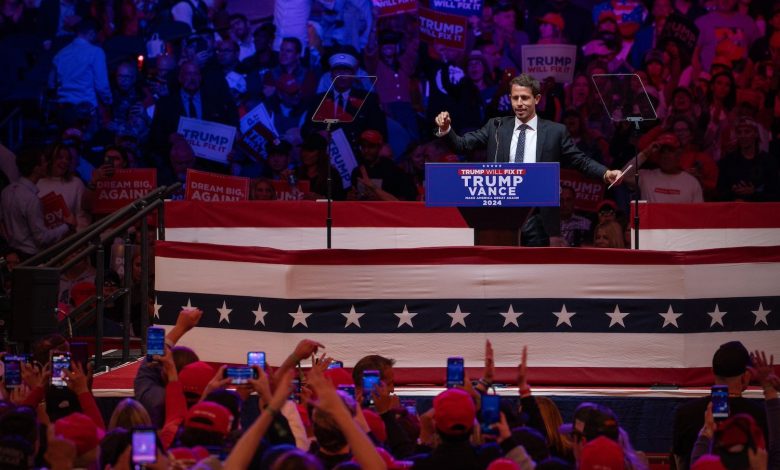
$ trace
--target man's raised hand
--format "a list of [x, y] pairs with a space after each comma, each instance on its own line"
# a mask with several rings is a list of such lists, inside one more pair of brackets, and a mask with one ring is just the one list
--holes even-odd
[[446, 111], [444, 111], [439, 113], [435, 119], [436, 125], [438, 126], [440, 134], [446, 133], [450, 129], [451, 119], [449, 113]]

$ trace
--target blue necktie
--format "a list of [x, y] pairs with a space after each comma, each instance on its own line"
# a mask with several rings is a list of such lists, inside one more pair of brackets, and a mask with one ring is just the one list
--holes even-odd
[[518, 127], [519, 133], [516, 146], [515, 159], [515, 163], [524, 163], [524, 155], [526, 136], [526, 130], [530, 127], [526, 124], [522, 124]]

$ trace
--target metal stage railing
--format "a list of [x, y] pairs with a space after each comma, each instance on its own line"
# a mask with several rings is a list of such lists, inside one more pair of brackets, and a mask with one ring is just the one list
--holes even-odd
[[[42, 334], [59, 332], [70, 338], [81, 328], [95, 322], [95, 371], [103, 367], [104, 323], [105, 306], [107, 302], [121, 302], [123, 334], [122, 341], [122, 362], [130, 360], [130, 347], [131, 315], [140, 315], [140, 331], [135, 332], [141, 339], [141, 354], [146, 354], [146, 330], [150, 321], [146, 307], [149, 303], [150, 249], [152, 242], [149, 225], [149, 215], [156, 215], [157, 240], [165, 240], [164, 215], [164, 198], [180, 188], [181, 182], [165, 187], [159, 187], [139, 199], [77, 233], [73, 234], [17, 266], [12, 275], [12, 310], [9, 341], [17, 343], [17, 349], [26, 349], [30, 342]], [[48, 298], [52, 294], [56, 296], [56, 291], [46, 291], [46, 300], [27, 295], [13, 296], [18, 284], [22, 288], [22, 281], [17, 282], [17, 271], [28, 284], [30, 278], [35, 279], [35, 270], [47, 271], [50, 277], [66, 271], [94, 253], [95, 259], [95, 294], [72, 310], [66, 318], [60, 321], [56, 321], [56, 308], [49, 310], [48, 306], [57, 305], [56, 299]], [[124, 274], [120, 288], [108, 297], [105, 296], [104, 287], [106, 268], [106, 247], [111, 245], [118, 236], [123, 238], [123, 262]], [[140, 250], [141, 263], [138, 293], [142, 312], [131, 312], [134, 292], [133, 261], [136, 251], [136, 243]], [[133, 241], [130, 229], [139, 224], [140, 238]]]

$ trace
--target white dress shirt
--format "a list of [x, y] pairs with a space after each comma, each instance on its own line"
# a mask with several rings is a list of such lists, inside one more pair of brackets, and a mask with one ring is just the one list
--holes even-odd
[[[535, 115], [530, 121], [526, 123], [529, 127], [525, 131], [525, 142], [524, 159], [523, 163], [536, 163], [536, 150], [538, 130], [538, 115]], [[509, 161], [514, 163], [516, 153], [517, 143], [520, 131], [518, 129], [522, 122], [515, 116], [514, 123], [514, 130], [513, 132], [510, 146]]]

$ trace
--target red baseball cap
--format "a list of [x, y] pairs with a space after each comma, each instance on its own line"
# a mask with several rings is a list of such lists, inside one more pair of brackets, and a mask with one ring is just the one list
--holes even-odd
[[505, 458], [500, 458], [491, 462], [487, 469], [488, 470], [520, 470], [520, 467], [513, 461], [509, 459]]
[[82, 413], [76, 412], [57, 420], [54, 424], [56, 435], [73, 443], [76, 447], [77, 455], [82, 455], [98, 447], [105, 434], [104, 430], [99, 428], [91, 418]]
[[346, 369], [342, 368], [336, 368], [334, 369], [329, 369], [324, 372], [325, 377], [330, 379], [336, 387], [343, 385], [347, 385], [354, 386], [354, 382], [352, 376]]
[[564, 30], [565, 22], [563, 18], [560, 14], [549, 12], [551, 13], [547, 13], [538, 19], [539, 23], [547, 23], [556, 26], [560, 30]]
[[582, 449], [580, 460], [579, 470], [623, 470], [625, 467], [623, 450], [617, 442], [605, 436], [600, 436], [586, 444]]
[[720, 457], [716, 455], [708, 454], [702, 456], [698, 459], [691, 466], [691, 470], [726, 470], [726, 468], [721, 461]]
[[364, 131], [360, 135], [360, 140], [369, 143], [377, 145], [382, 145], [384, 142], [382, 134], [378, 131], [369, 129]]
[[184, 427], [199, 429], [211, 432], [226, 435], [230, 432], [233, 420], [233, 416], [229, 410], [218, 403], [206, 401], [202, 401], [192, 406], [189, 410], [184, 421]]
[[476, 413], [475, 405], [469, 394], [462, 390], [453, 388], [446, 390], [435, 397], [433, 402], [434, 414], [434, 419], [438, 430], [444, 434], [453, 435], [464, 434], [472, 429]]
[[197, 361], [185, 366], [178, 374], [178, 378], [181, 383], [184, 392], [192, 393], [199, 396], [202, 395], [208, 384], [215, 375], [215, 371], [213, 367], [207, 363], [202, 361]]

